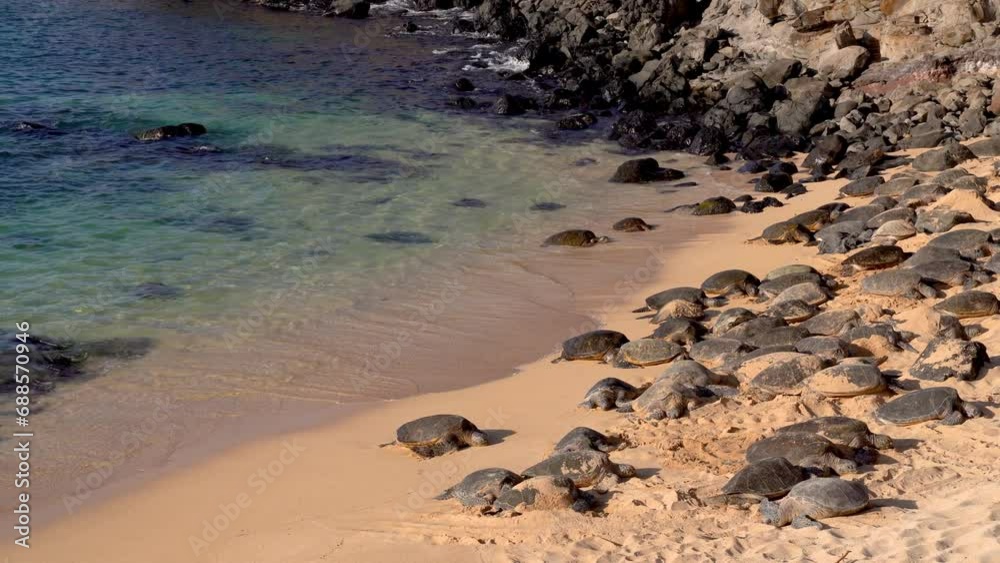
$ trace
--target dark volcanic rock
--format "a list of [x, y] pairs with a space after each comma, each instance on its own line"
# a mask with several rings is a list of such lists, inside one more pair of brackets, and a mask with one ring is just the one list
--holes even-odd
[[683, 172], [677, 170], [666, 168], [661, 168], [656, 160], [652, 158], [642, 158], [627, 161], [621, 164], [609, 181], [617, 183], [643, 183], [657, 181], [674, 180], [684, 176]]
[[975, 153], [965, 146], [958, 143], [952, 143], [945, 147], [938, 149], [925, 152], [917, 156], [913, 161], [913, 168], [920, 171], [940, 171], [952, 168], [968, 160], [977, 158]]
[[141, 141], [156, 141], [174, 138], [199, 136], [207, 133], [207, 129], [203, 125], [195, 123], [183, 123], [178, 125], [168, 125], [142, 131], [135, 134], [135, 138]]

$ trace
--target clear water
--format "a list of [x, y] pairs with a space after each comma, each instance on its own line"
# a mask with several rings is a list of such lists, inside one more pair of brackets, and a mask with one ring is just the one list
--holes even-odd
[[[321, 292], [330, 300], [349, 300], [400, 261], [449, 250], [510, 227], [512, 211], [525, 209], [539, 193], [547, 164], [537, 146], [512, 141], [524, 138], [531, 123], [476, 119], [447, 110], [448, 82], [482, 52], [471, 48], [480, 40], [389, 33], [393, 20], [359, 23], [248, 9], [236, 2], [53, 1], [36, 3], [4, 2], [0, 30], [0, 124], [26, 120], [54, 127], [58, 132], [0, 132], [0, 264], [0, 309], [17, 319], [30, 319], [38, 332], [73, 337], [200, 330], [236, 320], [249, 304], [281, 294]], [[203, 122], [210, 134], [194, 139], [145, 144], [131, 140], [130, 133], [147, 127], [187, 121]], [[142, 299], [134, 289], [144, 283], [162, 283], [181, 291], [177, 299]], [[366, 236], [395, 231], [419, 233], [427, 244], [381, 243]], [[484, 199], [486, 208], [461, 208], [450, 204], [461, 198]], [[483, 72], [471, 78], [488, 82], [492, 73]]]

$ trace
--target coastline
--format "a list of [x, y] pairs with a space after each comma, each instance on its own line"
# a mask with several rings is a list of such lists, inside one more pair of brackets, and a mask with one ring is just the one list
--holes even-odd
[[[847, 552], [868, 561], [891, 561], [948, 552], [961, 559], [988, 561], [1000, 517], [990, 499], [1000, 498], [995, 467], [1000, 429], [995, 417], [975, 419], [944, 431], [926, 427], [872, 429], [891, 432], [901, 445], [885, 464], [862, 476], [867, 486], [884, 492], [868, 512], [839, 520], [828, 531], [776, 529], [761, 523], [755, 509], [695, 508], [685, 502], [684, 490], [719, 487], [741, 462], [744, 446], [771, 428], [803, 417], [802, 407], [790, 396], [745, 408], [727, 401], [710, 404], [666, 426], [637, 425], [614, 412], [585, 411], [576, 407], [585, 390], [597, 379], [613, 374], [634, 383], [651, 380], [662, 368], [616, 370], [591, 362], [550, 363], [551, 355], [520, 366], [508, 377], [459, 390], [414, 396], [365, 410], [335, 424], [250, 443], [148, 483], [124, 496], [84, 507], [79, 515], [39, 530], [28, 561], [176, 563], [180, 561], [246, 562], [385, 561], [600, 561], [625, 559], [687, 561], [779, 560], [842, 561]], [[453, 503], [431, 499], [471, 470], [496, 466], [518, 470], [543, 457], [564, 432], [579, 425], [622, 432], [637, 446], [613, 454], [614, 459], [637, 466], [640, 478], [628, 481], [607, 500], [604, 518], [561, 512], [535, 512], [512, 518], [479, 517], [460, 512]], [[720, 268], [735, 267], [761, 272], [788, 263], [808, 263], [828, 267], [835, 262], [802, 245], [771, 246], [745, 243], [766, 225], [832, 200], [843, 180], [811, 184], [810, 192], [769, 213], [701, 219], [708, 230], [679, 243], [664, 254], [668, 266], [626, 292], [610, 287], [586, 300], [613, 304], [599, 316], [600, 324], [636, 337], [649, 333], [652, 326], [629, 311], [656, 289], [695, 284]], [[382, 447], [402, 421], [437, 412], [460, 412], [489, 433], [492, 446], [470, 449], [422, 461], [395, 447]], [[963, 397], [991, 404], [990, 374], [975, 381], [957, 383]], [[843, 401], [844, 414], [865, 417], [876, 403], [870, 396]], [[643, 234], [644, 244], [670, 243], [670, 228]], [[606, 258], [616, 253], [615, 244], [594, 248]], [[922, 323], [919, 306], [903, 316]]]

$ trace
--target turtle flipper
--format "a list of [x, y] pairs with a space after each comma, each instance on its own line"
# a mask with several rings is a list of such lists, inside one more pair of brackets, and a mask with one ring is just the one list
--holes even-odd
[[633, 413], [634, 411], [633, 405], [633, 401], [626, 402], [617, 404], [617, 412], [622, 413]]
[[951, 412], [940, 421], [940, 425], [952, 426], [961, 424], [965, 420], [965, 416], [960, 410], [954, 410]]
[[449, 499], [453, 497], [453, 488], [448, 488], [438, 495], [434, 497], [433, 496], [434, 500], [445, 500]]
[[791, 520], [791, 527], [799, 529], [809, 527], [814, 527], [821, 530], [826, 527], [820, 522], [805, 515], [801, 515]]

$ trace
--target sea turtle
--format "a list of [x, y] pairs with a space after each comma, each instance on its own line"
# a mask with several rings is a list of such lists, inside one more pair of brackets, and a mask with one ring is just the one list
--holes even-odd
[[825, 336], [836, 336], [862, 323], [859, 313], [852, 309], [834, 309], [822, 312], [804, 322], [800, 325], [814, 335]]
[[916, 218], [916, 214], [914, 210], [906, 207], [902, 208], [896, 207], [882, 212], [868, 220], [866, 223], [867, 228], [875, 230], [890, 222], [901, 221], [912, 225]]
[[885, 391], [887, 387], [886, 379], [878, 367], [865, 362], [853, 361], [849, 362], [843, 362], [820, 371], [814, 374], [805, 381], [806, 388], [827, 397], [851, 397], [879, 393]]
[[761, 502], [760, 512], [765, 522], [777, 527], [781, 527], [790, 523], [797, 528], [817, 525], [815, 521], [832, 517], [845, 516], [861, 512], [869, 506], [870, 498], [867, 489], [859, 482], [832, 477], [805, 480], [794, 486], [784, 498], [778, 501], [765, 500]]
[[918, 379], [941, 382], [951, 378], [959, 380], [972, 380], [978, 378], [983, 368], [991, 361], [985, 345], [980, 342], [968, 341], [955, 338], [946, 338], [938, 337], [931, 340], [909, 369], [910, 375]]
[[915, 236], [917, 231], [913, 224], [902, 220], [895, 220], [887, 222], [875, 230], [871, 236], [871, 240], [876, 244], [894, 244], [899, 241]]
[[584, 427], [577, 427], [567, 433], [556, 445], [554, 449], [555, 452], [564, 452], [586, 450], [594, 450], [606, 453], [620, 449], [626, 444], [622, 439], [610, 437], [590, 428]]
[[759, 279], [749, 272], [737, 269], [731, 269], [718, 272], [707, 278], [701, 285], [702, 291], [709, 296], [715, 296], [746, 295], [754, 298], [758, 292], [757, 288], [760, 283]]
[[951, 249], [956, 251], [964, 257], [970, 259], [977, 259], [991, 255], [996, 245], [991, 240], [990, 232], [973, 229], [952, 230], [952, 231], [936, 236], [928, 241], [928, 246]]
[[605, 492], [611, 487], [618, 484], [624, 479], [636, 476], [636, 468], [630, 465], [613, 463], [606, 453], [594, 450], [579, 450], [575, 451], [556, 453], [541, 462], [526, 469], [521, 474], [527, 477], [549, 476], [569, 478], [576, 487], [583, 488], [591, 487], [598, 492]]
[[980, 417], [982, 413], [979, 408], [962, 400], [956, 390], [950, 387], [932, 387], [906, 393], [892, 400], [878, 408], [875, 412], [876, 418], [883, 422], [906, 426], [933, 420], [940, 420], [943, 425], [954, 425], [959, 424], [966, 418]]
[[648, 224], [642, 219], [638, 217], [629, 217], [616, 222], [611, 228], [616, 231], [627, 232], [639, 232], [652, 230], [654, 227]]
[[808, 305], [817, 306], [825, 303], [830, 300], [831, 296], [830, 292], [818, 283], [813, 281], [808, 281], [791, 286], [784, 290], [773, 298], [772, 305], [776, 305], [790, 301], [802, 301]]
[[710, 368], [718, 368], [738, 361], [746, 353], [753, 349], [739, 340], [726, 338], [711, 338], [696, 343], [690, 347], [689, 355], [694, 360]]
[[589, 247], [599, 243], [609, 242], [608, 237], [598, 237], [591, 230], [575, 229], [571, 229], [554, 234], [545, 239], [542, 246], [564, 246]]
[[607, 363], [614, 358], [621, 346], [629, 342], [628, 338], [622, 333], [609, 330], [595, 330], [571, 338], [562, 343], [562, 355], [555, 359], [553, 363], [563, 360], [571, 361], [576, 360], [595, 360]]
[[839, 191], [840, 195], [846, 197], [869, 197], [874, 195], [876, 188], [886, 182], [881, 176], [871, 176], [855, 180], [841, 187]]
[[762, 337], [768, 333], [778, 328], [786, 327], [787, 323], [782, 318], [767, 316], [759, 316], [742, 323], [723, 333], [722, 336], [739, 340], [749, 343], [757, 337]]
[[604, 410], [610, 410], [627, 402], [633, 400], [641, 394], [643, 390], [617, 378], [610, 377], [599, 380], [588, 390], [583, 401], [580, 406], [586, 408], [598, 408]]
[[694, 320], [682, 318], [670, 318], [659, 324], [650, 337], [682, 345], [691, 345], [698, 341], [701, 337], [707, 333], [705, 326]]
[[799, 326], [781, 326], [769, 330], [763, 331], [748, 337], [743, 338], [744, 342], [756, 348], [764, 348], [776, 346], [794, 346], [795, 343], [804, 338], [810, 336], [808, 330]]
[[808, 229], [797, 223], [789, 221], [783, 221], [765, 228], [762, 232], [759, 238], [770, 244], [778, 245], [789, 243], [808, 243], [812, 241], [812, 233]]
[[[645, 420], [654, 421], [679, 418], [688, 411], [691, 406], [720, 396], [716, 391], [723, 395], [728, 395], [733, 388], [726, 388], [726, 380], [695, 362], [691, 361], [682, 361], [672, 365], [647, 389], [635, 400], [619, 408], [619, 412], [633, 412]], [[690, 364], [697, 365], [703, 369], [696, 368]]]
[[1000, 302], [994, 294], [988, 292], [976, 290], [969, 290], [949, 297], [936, 304], [934, 308], [939, 311], [951, 314], [961, 319], [996, 315]]
[[888, 245], [886, 246], [877, 246], [866, 248], [853, 254], [843, 261], [842, 265], [845, 267], [845, 271], [858, 270], [871, 270], [888, 268], [901, 263], [910, 255], [899, 247], [894, 245]]
[[872, 231], [866, 228], [864, 221], [845, 221], [834, 223], [825, 227], [816, 233], [814, 238], [818, 242], [817, 246], [820, 254], [840, 254], [848, 252], [870, 241]]
[[931, 183], [925, 183], [913, 186], [904, 191], [899, 197], [899, 204], [908, 207], [919, 207], [929, 205], [948, 194], [949, 190], [937, 184]]
[[456, 499], [465, 507], [478, 507], [484, 511], [490, 508], [495, 500], [504, 492], [512, 488], [524, 480], [521, 476], [508, 470], [500, 468], [488, 468], [472, 472], [455, 485], [447, 489], [435, 498], [437, 500]]
[[767, 273], [763, 279], [766, 282], [786, 275], [797, 274], [814, 274], [819, 276], [819, 272], [817, 271], [811, 266], [803, 264], [790, 264], [773, 269]]
[[456, 415], [441, 414], [423, 417], [406, 423], [399, 427], [396, 432], [396, 443], [411, 450], [417, 455], [424, 458], [430, 458], [445, 454], [469, 446], [486, 446], [489, 442], [486, 434], [478, 429], [473, 423], [463, 417]]
[[991, 276], [985, 272], [977, 271], [969, 261], [953, 259], [926, 262], [909, 267], [913, 271], [917, 272], [928, 282], [939, 286], [950, 287], [965, 287], [970, 288], [982, 283], [987, 283], [991, 282]]
[[572, 480], [565, 477], [541, 476], [527, 479], [500, 494], [492, 506], [497, 513], [516, 514], [529, 511], [571, 509], [578, 512], [582, 512], [589, 509], [593, 503], [593, 499], [573, 484]]
[[726, 301], [722, 299], [709, 299], [700, 288], [688, 287], [676, 287], [656, 293], [650, 296], [645, 299], [645, 306], [634, 311], [635, 313], [639, 313], [658, 310], [663, 306], [674, 301], [684, 301], [705, 306], [715, 306], [723, 304]]
[[796, 323], [804, 321], [818, 314], [819, 310], [815, 305], [812, 305], [800, 299], [790, 299], [785, 301], [776, 302], [766, 311], [766, 315], [779, 317], [790, 323]]
[[861, 283], [861, 288], [864, 293], [889, 297], [903, 297], [912, 299], [931, 298], [937, 296], [937, 291], [929, 285], [919, 272], [909, 269], [893, 270], [875, 273], [864, 278]]
[[921, 179], [910, 177], [900, 177], [891, 179], [875, 188], [874, 194], [878, 196], [890, 196], [897, 197], [903, 194], [909, 188], [919, 183]]
[[903, 264], [904, 267], [912, 267], [924, 263], [945, 260], [963, 260], [964, 258], [958, 251], [950, 248], [940, 247], [929, 245], [924, 245], [912, 254]]
[[702, 318], [705, 313], [705, 305], [699, 302], [693, 302], [678, 299], [667, 303], [662, 306], [657, 310], [656, 314], [651, 317], [650, 322], [654, 324], [660, 324], [670, 319], [681, 318], [692, 320], [696, 320]]
[[853, 356], [863, 357], [867, 356], [876, 357], [886, 356], [902, 350], [916, 351], [908, 342], [916, 335], [899, 333], [893, 326], [886, 323], [873, 323], [854, 327], [841, 336], [848, 342]]
[[806, 432], [783, 432], [759, 440], [750, 445], [746, 451], [746, 458], [750, 463], [773, 457], [781, 457], [798, 466], [822, 470], [828, 468], [841, 475], [848, 473], [857, 473], [858, 463], [853, 459], [848, 459], [844, 456], [853, 456], [861, 450], [839, 447], [822, 436]]
[[644, 338], [631, 341], [621, 346], [617, 359], [626, 364], [643, 367], [663, 364], [677, 359], [686, 357], [686, 351], [683, 346], [661, 339]]
[[793, 464], [781, 457], [763, 459], [752, 463], [738, 471], [721, 489], [728, 501], [736, 499], [748, 501], [779, 498], [785, 495], [797, 484], [807, 479], [809, 475], [806, 470]]
[[850, 352], [849, 345], [841, 339], [835, 336], [812, 336], [802, 339], [794, 344], [794, 351], [801, 353], [808, 354], [816, 356], [826, 363], [833, 363], [838, 362], [850, 356]]
[[915, 230], [926, 233], [944, 233], [950, 231], [959, 224], [967, 224], [976, 222], [974, 217], [968, 212], [945, 208], [932, 209], [922, 210], [917, 214], [917, 218], [914, 224]]
[[716, 196], [704, 200], [694, 206], [691, 213], [696, 216], [704, 216], [730, 213], [736, 209], [735, 203], [731, 200], [722, 196]]
[[788, 222], [800, 225], [809, 232], [813, 233], [817, 232], [841, 214], [837, 207], [829, 207], [823, 206], [816, 209], [801, 213], [792, 217]]
[[823, 437], [837, 445], [846, 446], [857, 449], [866, 448], [873, 448], [881, 450], [892, 449], [893, 445], [892, 439], [886, 435], [873, 434], [864, 421], [842, 416], [817, 417], [803, 422], [793, 424], [777, 429], [774, 433], [795, 432], [803, 432], [815, 434]]
[[816, 356], [794, 352], [777, 352], [756, 358], [754, 363], [745, 362], [740, 368], [741, 377], [744, 381], [749, 380], [748, 392], [759, 400], [769, 400], [778, 395], [800, 395], [804, 381], [824, 367], [823, 360]]
[[709, 389], [720, 396], [734, 394], [737, 381], [730, 377], [717, 374], [697, 361], [691, 360], [680, 360], [671, 364], [657, 377], [656, 381], [668, 380], [680, 385]]
[[814, 283], [826, 287], [830, 285], [829, 281], [819, 274], [815, 272], [794, 272], [769, 279], [761, 283], [758, 289], [761, 294], [768, 298], [773, 298], [789, 288], [804, 283]]
[[716, 318], [712, 328], [712, 333], [716, 335], [721, 335], [741, 324], [757, 317], [756, 313], [753, 312], [748, 309], [739, 307], [723, 310]]

